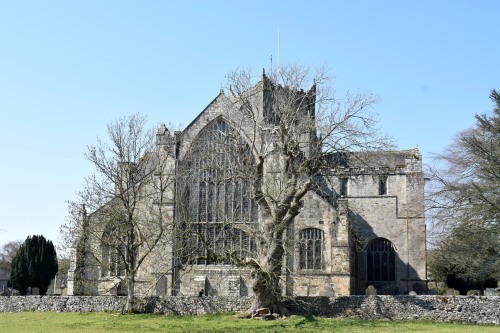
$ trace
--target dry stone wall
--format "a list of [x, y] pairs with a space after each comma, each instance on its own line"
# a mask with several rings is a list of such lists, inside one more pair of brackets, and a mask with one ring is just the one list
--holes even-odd
[[[287, 301], [289, 309], [294, 313], [301, 314], [309, 314], [326, 317], [351, 317], [367, 319], [412, 320], [424, 319], [429, 320], [466, 322], [484, 324], [500, 324], [500, 296], [393, 296], [379, 295], [373, 296], [316, 297], [298, 297]], [[0, 312], [41, 311], [78, 312], [121, 312], [124, 308], [127, 297], [113, 296], [9, 296], [0, 297]], [[149, 297], [138, 299], [136, 306], [138, 312], [166, 314], [193, 315], [226, 312], [237, 312], [249, 309], [252, 297]]]
[[121, 312], [124, 308], [127, 297], [99, 296], [36, 296], [5, 296], [0, 298], [0, 312], [44, 311], [67, 312]]
[[456, 321], [461, 322], [488, 324], [500, 324], [500, 297], [496, 296], [491, 297], [479, 296], [401, 296], [377, 295], [379, 296], [347, 296], [330, 298], [324, 297], [310, 298], [312, 297], [295, 298], [293, 303], [289, 307], [293, 313], [303, 313], [326, 317], [352, 317], [366, 319], [412, 320], [422, 319], [450, 322]]
[[[0, 312], [44, 311], [67, 312], [122, 312], [125, 308], [126, 300], [126, 296], [14, 296], [8, 297], [0, 297]], [[153, 297], [138, 298], [134, 307], [136, 312], [147, 313], [173, 314], [184, 315], [197, 315], [213, 313], [244, 311], [249, 308], [252, 300], [250, 297], [170, 297], [153, 296]]]

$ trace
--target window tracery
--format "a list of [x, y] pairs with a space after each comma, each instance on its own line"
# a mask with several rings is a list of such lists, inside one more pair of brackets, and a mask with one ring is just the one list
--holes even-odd
[[183, 197], [189, 199], [187, 212], [184, 216], [188, 221], [194, 237], [191, 238], [191, 248], [195, 249], [196, 255], [195, 263], [203, 265], [220, 264], [231, 264], [231, 258], [236, 256], [240, 258], [255, 250], [255, 242], [245, 229], [257, 220], [257, 205], [252, 196], [251, 183], [249, 179], [250, 168], [254, 163], [250, 147], [232, 127], [223, 119], [218, 119], [204, 128], [192, 144], [188, 154], [181, 164], [185, 184]]
[[304, 270], [323, 270], [323, 246], [324, 234], [323, 230], [315, 228], [308, 228], [300, 231], [299, 254], [299, 269]]
[[108, 225], [105, 230], [101, 239], [101, 277], [118, 276], [126, 276], [124, 256], [126, 256], [126, 252], [125, 245], [120, 240], [121, 236], [112, 225]]
[[367, 248], [367, 281], [374, 282], [388, 282], [396, 280], [395, 271], [395, 264], [396, 252], [392, 243], [388, 240], [384, 238], [376, 238], [370, 242]]

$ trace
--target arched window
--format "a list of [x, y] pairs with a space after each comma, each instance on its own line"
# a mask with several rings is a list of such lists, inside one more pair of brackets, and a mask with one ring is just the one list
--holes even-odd
[[299, 254], [299, 269], [306, 270], [323, 270], [323, 245], [324, 233], [322, 230], [315, 228], [308, 228], [300, 231]]
[[396, 252], [392, 243], [388, 240], [384, 238], [377, 238], [372, 240], [368, 246], [366, 251], [367, 261], [367, 282], [385, 282], [396, 281], [395, 268], [395, 264]]
[[126, 252], [125, 245], [122, 241], [121, 236], [116, 227], [108, 224], [103, 234], [101, 240], [101, 277], [116, 276], [125, 276], [126, 273], [125, 268], [125, 264]]
[[249, 146], [243, 139], [225, 120], [220, 118], [206, 126], [192, 143], [189, 151], [179, 166], [181, 181], [185, 182], [178, 188], [184, 188], [184, 193], [178, 197], [183, 198], [189, 198], [187, 203], [177, 203], [177, 218], [181, 224], [187, 222], [192, 232], [191, 247], [196, 254], [195, 264], [208, 264], [231, 263], [231, 256], [242, 256], [255, 246], [255, 242], [246, 232], [242, 231], [241, 225], [250, 225], [257, 221], [257, 204], [253, 199], [250, 179], [254, 160]]

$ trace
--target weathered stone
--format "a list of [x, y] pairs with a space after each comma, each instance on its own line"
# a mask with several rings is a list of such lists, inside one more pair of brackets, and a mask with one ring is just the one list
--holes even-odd
[[484, 292], [484, 296], [500, 296], [500, 292], [495, 289], [497, 288], [486, 288]]
[[[289, 227], [287, 243], [298, 248], [288, 248], [285, 263], [282, 289], [286, 295], [321, 296], [364, 294], [366, 287], [371, 284], [382, 294], [408, 293], [410, 288], [423, 294], [426, 284], [426, 248], [424, 202], [424, 175], [422, 171], [422, 156], [416, 148], [400, 151], [361, 153], [361, 159], [345, 154], [330, 156], [332, 164], [325, 167], [315, 180], [314, 190], [309, 191], [302, 199], [300, 213]], [[250, 142], [254, 156], [266, 156], [263, 161], [265, 192], [272, 197], [274, 192], [281, 192], [280, 181], [275, 181], [282, 169], [280, 159], [269, 150], [276, 142], [276, 132], [268, 116], [273, 113], [270, 92], [275, 91], [269, 78], [264, 74], [251, 93], [251, 108], [256, 111], [251, 122], [241, 102], [240, 96], [226, 95], [222, 92], [181, 132], [175, 132], [173, 137], [163, 124], [157, 131], [157, 147], [163, 149], [172, 138], [176, 141], [175, 153], [168, 165], [172, 165], [172, 173], [177, 174], [178, 166], [184, 164], [192, 165], [193, 178], [189, 181], [193, 188], [190, 197], [197, 198], [210, 193], [226, 202], [239, 202], [251, 212], [255, 206], [247, 196], [236, 199], [236, 192], [222, 190], [227, 179], [221, 178], [223, 164], [238, 169], [237, 164], [220, 163], [219, 155], [226, 156], [227, 146], [224, 142], [224, 151], [216, 139], [210, 135], [216, 125], [225, 133], [232, 124], [239, 124], [227, 137], [233, 142]], [[198, 296], [203, 289], [202, 295], [244, 297], [253, 295], [251, 269], [225, 265], [212, 265], [204, 260], [184, 271], [178, 271], [182, 265], [168, 266], [175, 261], [175, 248], [159, 246], [153, 249], [152, 254], [143, 263], [136, 277], [136, 295], [147, 296]], [[95, 254], [81, 249], [73, 252], [68, 278], [67, 294], [110, 295], [119, 294], [120, 278], [113, 278], [118, 272], [109, 272], [107, 267], [95, 267], [96, 262], [109, 262], [110, 257], [95, 258], [108, 252], [98, 250]], [[204, 218], [198, 217], [191, 222], [209, 223], [208, 216], [225, 215], [230, 223], [240, 208], [225, 212], [226, 205], [217, 206], [218, 199], [205, 201], [195, 199], [187, 205], [197, 212], [205, 211]], [[184, 190], [177, 190], [175, 180], [166, 190], [169, 199], [164, 209], [166, 220], [173, 222], [182, 214], [173, 214], [181, 200], [186, 200]], [[308, 128], [301, 143], [305, 154], [318, 142], [311, 134], [317, 132], [314, 128]], [[92, 213], [88, 215], [83, 211], [79, 218], [82, 225], [101, 225], [99, 214]], [[390, 253], [365, 250], [379, 241], [388, 242], [392, 245]], [[89, 248], [101, 248], [100, 240], [90, 235], [81, 235]], [[210, 144], [211, 150], [202, 150], [203, 142]], [[376, 267], [388, 266], [383, 275]], [[235, 242], [235, 248], [247, 246], [242, 242]], [[300, 115], [306, 116], [315, 112], [313, 108]], [[161, 277], [151, 272], [170, 272]], [[314, 238], [305, 237], [309, 231], [314, 231]], [[308, 248], [301, 251], [298, 247], [301, 242]], [[240, 193], [251, 193], [251, 189], [246, 188]], [[307, 259], [304, 253], [316, 253]], [[194, 165], [203, 165], [203, 172], [199, 169]], [[149, 198], [140, 204], [149, 205]], [[211, 190], [210, 184], [220, 186]], [[383, 253], [376, 261], [374, 255]], [[193, 153], [199, 148], [202, 153]], [[311, 240], [304, 243], [301, 239]]]
[[271, 313], [269, 308], [258, 308], [253, 315], [253, 317], [263, 317]]
[[373, 285], [369, 285], [366, 289], [365, 291], [365, 295], [377, 295], [377, 290]]
[[428, 294], [431, 295], [438, 295], [439, 293], [437, 289], [433, 288], [432, 288], [428, 290]]
[[239, 312], [235, 314], [235, 317], [239, 319], [246, 319], [251, 318], [251, 314], [247, 312]]
[[[405, 319], [416, 320], [454, 321], [487, 324], [500, 324], [500, 297], [470, 296], [431, 296], [427, 295], [407, 296], [398, 296], [378, 295], [372, 296], [315, 297], [297, 297], [286, 302], [291, 314], [312, 315], [327, 317], [346, 317], [370, 319], [399, 320]], [[117, 296], [16, 296], [7, 297], [0, 297], [0, 312], [45, 311], [72, 312], [123, 312], [127, 297]], [[252, 297], [205, 297], [201, 298], [195, 297], [154, 297], [138, 298], [134, 308], [137, 312], [165, 314], [192, 315], [225, 312], [243, 312], [251, 307]], [[270, 314], [267, 309], [260, 311], [265, 317]]]

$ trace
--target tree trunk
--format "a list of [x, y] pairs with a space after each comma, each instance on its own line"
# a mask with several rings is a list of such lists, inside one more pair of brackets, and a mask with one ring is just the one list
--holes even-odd
[[282, 301], [282, 293], [280, 284], [280, 280], [284, 250], [280, 239], [273, 241], [273, 243], [265, 258], [261, 261], [262, 265], [253, 269], [253, 274], [252, 289], [255, 296], [251, 308], [249, 309], [249, 313], [254, 314], [259, 308], [269, 308], [272, 314], [277, 314], [281, 317], [286, 315], [287, 311]]
[[270, 276], [265, 272], [256, 273], [253, 281], [252, 288], [255, 296], [251, 307], [248, 312], [252, 314], [256, 313], [257, 310], [261, 308], [269, 308], [271, 312], [277, 314], [281, 317], [286, 315], [286, 309], [282, 302], [281, 289], [279, 282], [279, 276]]
[[133, 273], [127, 280], [127, 300], [125, 310], [126, 313], [129, 313], [133, 312], [133, 308], [135, 296], [135, 276]]

